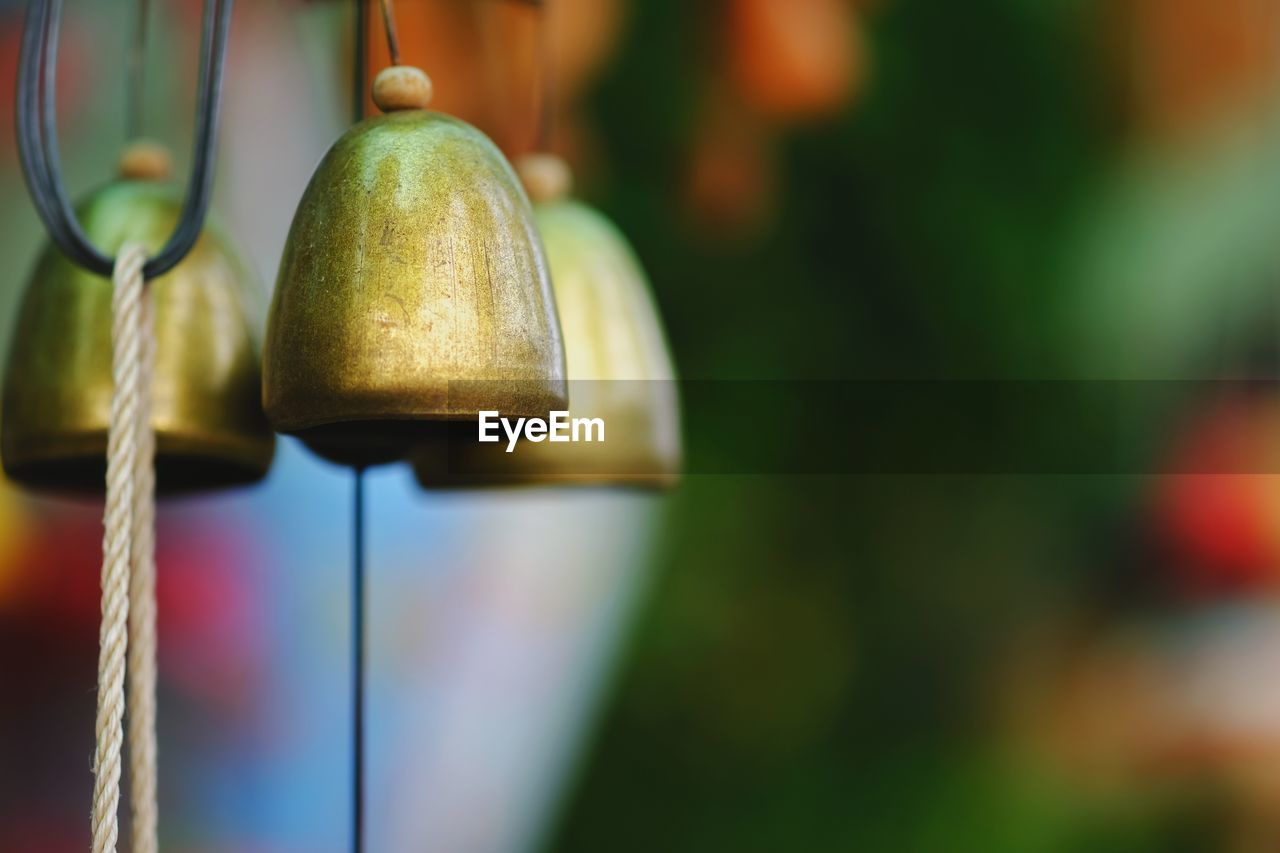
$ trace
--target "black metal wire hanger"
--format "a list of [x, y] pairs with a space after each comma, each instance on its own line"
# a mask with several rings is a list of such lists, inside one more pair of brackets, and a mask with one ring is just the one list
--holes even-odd
[[[24, 177], [35, 208], [55, 244], [71, 261], [97, 275], [110, 276], [115, 261], [89, 242], [77, 220], [62, 177], [56, 125], [56, 76], [58, 36], [62, 0], [28, 0], [21, 46], [15, 112], [18, 149]], [[191, 249], [201, 233], [211, 197], [225, 55], [233, 0], [205, 0], [204, 6], [195, 122], [193, 164], [179, 222], [163, 248], [143, 266], [145, 278], [152, 279], [172, 269]]]

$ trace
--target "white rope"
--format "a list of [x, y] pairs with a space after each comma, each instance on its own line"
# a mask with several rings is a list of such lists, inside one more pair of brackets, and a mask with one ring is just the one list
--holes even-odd
[[133, 853], [156, 853], [158, 847], [156, 701], [155, 494], [155, 438], [151, 423], [151, 384], [155, 353], [151, 289], [143, 286], [139, 314], [139, 383], [137, 416], [134, 421], [136, 448], [132, 537], [130, 567], [128, 651], [128, 709]]
[[92, 853], [114, 853], [118, 836], [118, 812], [124, 731], [126, 657], [129, 653], [130, 728], [136, 851], [155, 851], [154, 616], [154, 445], [149, 416], [149, 393], [152, 338], [142, 271], [147, 256], [144, 247], [129, 243], [120, 249], [113, 275], [112, 320], [112, 368], [114, 384], [108, 438], [102, 574], [102, 601], [92, 819]]

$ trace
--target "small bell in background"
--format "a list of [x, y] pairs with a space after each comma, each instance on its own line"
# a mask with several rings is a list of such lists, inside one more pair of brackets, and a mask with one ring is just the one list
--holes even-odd
[[506, 436], [493, 443], [479, 443], [477, 422], [459, 423], [448, 433], [421, 445], [414, 459], [418, 482], [427, 489], [511, 485], [603, 485], [662, 489], [678, 481], [681, 463], [679, 408], [673, 365], [647, 279], [629, 244], [612, 223], [594, 209], [567, 197], [572, 180], [568, 165], [553, 155], [537, 154], [521, 159], [518, 170], [535, 205], [535, 216], [547, 250], [565, 344], [570, 403], [567, 422], [596, 419], [603, 425], [604, 441], [522, 441], [510, 453]]
[[[226, 235], [210, 222], [188, 256], [177, 267], [147, 284], [153, 298], [156, 354], [151, 417], [156, 437], [157, 489], [162, 493], [203, 490], [254, 482], [265, 476], [274, 453], [274, 437], [261, 410], [259, 362], [254, 322], [260, 314], [260, 291]], [[16, 483], [36, 490], [103, 493], [112, 390], [112, 281], [76, 267], [52, 244], [41, 255], [20, 308], [5, 376], [0, 441], [4, 471]], [[138, 241], [157, 252], [169, 236], [181, 215], [181, 196], [163, 182], [170, 172], [170, 157], [163, 147], [142, 141], [129, 147], [121, 161], [121, 178], [92, 194], [76, 208], [89, 240], [111, 254], [127, 241]]]
[[425, 109], [433, 93], [430, 79], [417, 68], [393, 65], [375, 78], [373, 98], [384, 114], [361, 121], [340, 138], [323, 159], [301, 200], [284, 250], [265, 341], [263, 397], [266, 414], [277, 431], [300, 436], [318, 455], [356, 467], [403, 459], [436, 421], [474, 419], [478, 411], [493, 409], [520, 416], [539, 416], [565, 405], [564, 355], [544, 253], [529, 203], [510, 164], [490, 140], [467, 123]]

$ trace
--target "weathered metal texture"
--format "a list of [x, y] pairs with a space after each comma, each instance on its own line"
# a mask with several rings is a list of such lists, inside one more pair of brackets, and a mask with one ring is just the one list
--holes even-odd
[[565, 343], [570, 401], [569, 418], [600, 418], [605, 424], [604, 442], [557, 443], [521, 441], [514, 452], [506, 453], [506, 439], [490, 444], [478, 444], [475, 421], [422, 445], [414, 461], [418, 479], [425, 488], [498, 485], [571, 484], [666, 488], [678, 481], [681, 464], [679, 406], [673, 365], [645, 274], [624, 236], [600, 213], [574, 200], [560, 200], [537, 205], [536, 219], [546, 245]]
[[[274, 454], [274, 437], [261, 410], [258, 344], [254, 328], [261, 315], [262, 293], [224, 234], [211, 223], [179, 266], [147, 285], [154, 299], [156, 343], [152, 417], [157, 443], [157, 486], [161, 492], [203, 490], [251, 482], [264, 477]], [[37, 263], [19, 312], [5, 374], [0, 446], [5, 472], [16, 482], [36, 489], [102, 492], [112, 387], [111, 280], [82, 271], [50, 244]], [[91, 194], [77, 209], [88, 238], [111, 254], [127, 241], [140, 241], [154, 252], [162, 246], [179, 218], [180, 202], [174, 191], [154, 181], [120, 181]]]
[[522, 415], [542, 415], [566, 404], [563, 348], [544, 253], [526, 196], [506, 159], [482, 133], [455, 118], [422, 110], [406, 110], [364, 120], [339, 139], [320, 164], [298, 207], [282, 260], [265, 342], [263, 399], [266, 412], [277, 431], [300, 435], [319, 454], [350, 465], [389, 461], [406, 455], [430, 422], [472, 418], [484, 408]]

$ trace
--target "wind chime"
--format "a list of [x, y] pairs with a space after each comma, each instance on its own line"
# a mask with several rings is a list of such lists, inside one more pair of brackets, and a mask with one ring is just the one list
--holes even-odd
[[[399, 64], [399, 47], [390, 0], [383, 0], [382, 9], [392, 66], [375, 76], [372, 100], [384, 114], [359, 121], [326, 153], [300, 200], [283, 254], [264, 344], [263, 399], [267, 416], [278, 431], [299, 436], [318, 456], [355, 468], [353, 589], [354, 727], [354, 848], [363, 849], [364, 468], [406, 459], [416, 445], [448, 421], [474, 420], [480, 410], [492, 409], [533, 417], [567, 405], [563, 350], [544, 254], [528, 202], [513, 169], [495, 145], [479, 131], [458, 119], [427, 110], [433, 85], [423, 70]], [[362, 49], [355, 60], [362, 70]]]
[[[60, 0], [29, 0], [19, 76], [18, 125], [21, 157], [31, 196], [54, 243], [39, 262], [22, 310], [6, 379], [0, 440], [9, 476], [35, 489], [106, 491], [93, 850], [115, 850], [127, 645], [134, 850], [156, 849], [154, 706], [154, 488], [169, 492], [246, 483], [265, 475], [274, 447], [270, 429], [296, 436], [321, 457], [353, 469], [353, 848], [363, 850], [364, 561], [364, 470], [410, 458], [425, 488], [569, 483], [663, 488], [678, 478], [680, 445], [673, 369], [644, 273], [623, 237], [601, 214], [567, 197], [571, 179], [567, 165], [549, 153], [552, 88], [543, 20], [543, 111], [537, 153], [522, 159], [518, 173], [485, 134], [455, 118], [427, 110], [433, 85], [423, 70], [401, 65], [391, 0], [381, 0], [391, 65], [374, 77], [371, 97], [383, 115], [364, 118], [365, 3], [356, 0], [355, 123], [327, 152], [301, 198], [285, 245], [263, 345], [261, 376], [248, 319], [246, 273], [224, 234], [203, 224], [210, 194], [221, 79], [232, 2], [208, 0], [205, 7], [193, 168], [187, 196], [180, 204], [160, 181], [167, 157], [153, 147], [134, 145], [127, 151], [120, 180], [93, 194], [72, 214], [59, 174], [53, 96]], [[476, 468], [480, 445], [469, 440], [481, 410], [537, 418], [567, 407], [575, 414], [606, 419], [617, 437], [596, 447], [531, 445]], [[147, 13], [143, 0], [133, 63], [140, 68]], [[142, 97], [138, 71], [132, 97]]]

